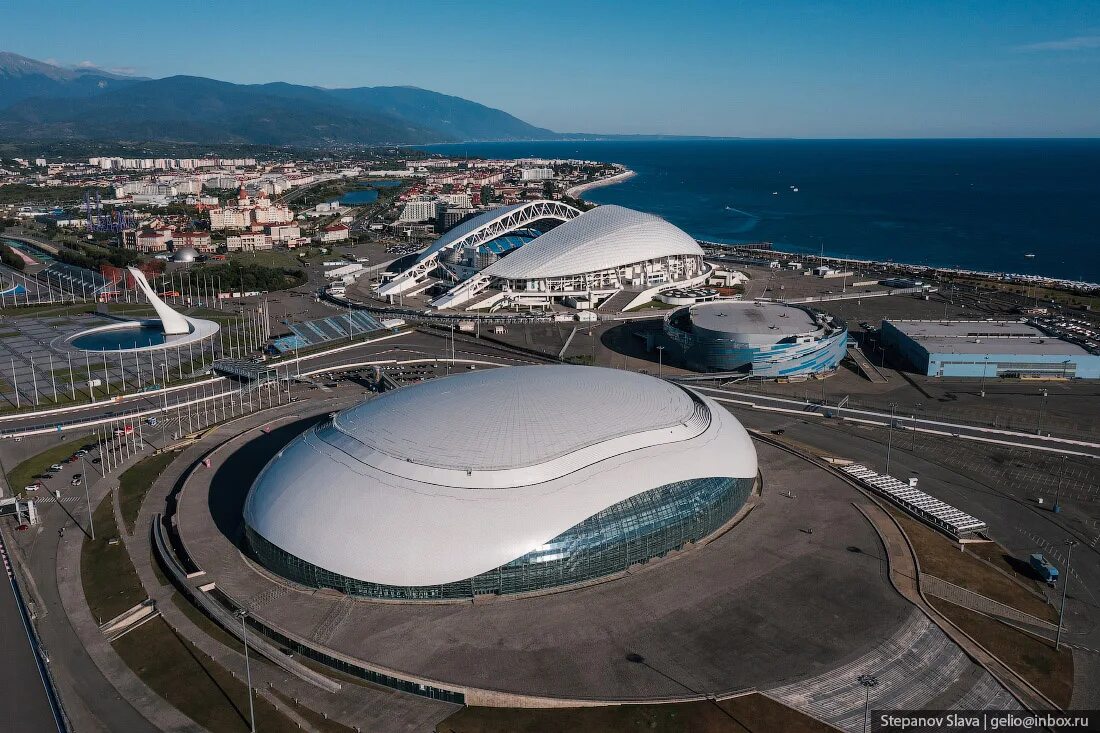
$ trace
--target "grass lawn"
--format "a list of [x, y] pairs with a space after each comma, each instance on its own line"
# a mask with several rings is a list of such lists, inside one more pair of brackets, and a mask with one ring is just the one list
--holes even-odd
[[[122, 659], [150, 688], [191, 719], [213, 733], [247, 733], [250, 729], [248, 718], [249, 705], [246, 685], [181, 637], [160, 617], [137, 628], [114, 642], [113, 646]], [[295, 733], [300, 729], [259, 695], [254, 695], [257, 730]], [[245, 671], [241, 669], [236, 671], [242, 678]]]
[[[299, 269], [301, 265], [300, 259], [289, 252], [284, 250], [271, 250], [247, 253], [232, 253], [228, 255], [228, 261], [257, 264], [272, 267]], [[223, 287], [229, 289], [232, 284], [223, 282]]]
[[787, 733], [825, 733], [834, 729], [762, 695], [750, 694], [720, 702], [700, 702], [673, 704], [605, 706], [600, 707], [535, 709], [466, 707], [436, 725], [436, 733], [570, 733], [574, 731], [595, 731], [620, 732], [645, 730], [663, 733], [744, 733], [759, 731], [783, 731]]
[[11, 306], [0, 308], [0, 315], [13, 316], [56, 315], [66, 315], [82, 313], [90, 313], [95, 311], [95, 304], [89, 303], [78, 303], [69, 305], [55, 304], [16, 306]]
[[[147, 595], [138, 577], [127, 552], [119, 537], [119, 533], [112, 510], [112, 498], [109, 493], [92, 514], [96, 533], [96, 540], [85, 539], [81, 554], [81, 577], [86, 600], [93, 615], [99, 623], [105, 622], [145, 600]], [[110, 544], [111, 539], [118, 540], [115, 544]]]
[[1044, 620], [1057, 621], [1057, 614], [1054, 608], [1009, 578], [997, 572], [980, 560], [960, 550], [955, 543], [922, 523], [891, 507], [890, 511], [898, 520], [913, 545], [918, 557], [921, 571], [1000, 602]]
[[629, 312], [636, 312], [648, 309], [661, 310], [671, 309], [677, 307], [677, 306], [660, 301], [656, 299], [632, 308]]
[[1063, 708], [1069, 707], [1073, 685], [1073, 659], [1069, 648], [1056, 653], [1051, 642], [1043, 641], [989, 617], [940, 599], [929, 599], [933, 606], [987, 649]]
[[[46, 472], [50, 465], [63, 461], [84, 445], [95, 441], [94, 436], [89, 434], [53, 446], [29, 458], [15, 466], [8, 474], [9, 483], [13, 492], [22, 495], [24, 487], [32, 482], [34, 476]], [[81, 463], [71, 464], [78, 470]]]
[[1045, 587], [1045, 583], [1035, 577], [1035, 571], [1031, 568], [1027, 558], [1016, 558], [998, 544], [990, 542], [968, 545], [967, 551], [987, 561], [1012, 576], [1025, 585], [1032, 588], [1041, 593]]
[[146, 457], [122, 473], [119, 479], [119, 498], [121, 514], [128, 534], [132, 534], [141, 505], [151, 485], [176, 456], [175, 452], [165, 452]]

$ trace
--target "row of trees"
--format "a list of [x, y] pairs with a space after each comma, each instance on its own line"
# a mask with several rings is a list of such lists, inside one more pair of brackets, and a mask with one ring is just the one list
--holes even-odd
[[12, 248], [6, 245], [0, 244], [0, 260], [5, 266], [21, 272], [25, 267], [25, 261], [15, 253]]
[[237, 291], [274, 291], [303, 285], [307, 280], [306, 272], [298, 269], [271, 267], [250, 263], [221, 263], [203, 265], [191, 270], [201, 277], [209, 277], [220, 281], [222, 289]]

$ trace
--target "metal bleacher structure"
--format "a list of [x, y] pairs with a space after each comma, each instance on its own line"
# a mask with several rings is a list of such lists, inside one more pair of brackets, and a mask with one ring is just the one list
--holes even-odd
[[907, 512], [959, 540], [987, 529], [986, 523], [889, 475], [881, 475], [859, 463], [842, 467], [842, 470], [876, 493], [888, 499]]
[[280, 353], [284, 353], [319, 345], [332, 341], [357, 337], [376, 331], [385, 330], [384, 326], [376, 319], [364, 311], [350, 311], [343, 314], [298, 323], [286, 324], [293, 335], [278, 338], [273, 341], [274, 346]]

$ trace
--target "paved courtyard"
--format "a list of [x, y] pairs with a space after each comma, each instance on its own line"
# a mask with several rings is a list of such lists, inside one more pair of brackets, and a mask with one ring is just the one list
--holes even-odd
[[[249, 435], [215, 454], [212, 469], [195, 472], [183, 491], [178, 522], [189, 552], [222, 591], [270, 624], [347, 655], [404, 673], [458, 685], [530, 695], [595, 698], [642, 698], [725, 692], [751, 686], [777, 685], [812, 676], [853, 659], [889, 639], [909, 621], [911, 608], [888, 584], [883, 548], [873, 529], [851, 504], [866, 499], [838, 479], [772, 447], [759, 445], [766, 483], [760, 503], [742, 522], [709, 544], [634, 570], [629, 575], [601, 585], [534, 598], [437, 605], [382, 603], [346, 599], [334, 593], [289, 589], [251, 568], [239, 551], [241, 505], [254, 476], [272, 455], [311, 421], [300, 420]], [[630, 662], [627, 655], [642, 655], [644, 663]]]

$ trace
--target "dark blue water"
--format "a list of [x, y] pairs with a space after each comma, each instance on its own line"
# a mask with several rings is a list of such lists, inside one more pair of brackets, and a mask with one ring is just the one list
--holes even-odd
[[368, 189], [352, 191], [345, 194], [339, 198], [339, 203], [343, 205], [350, 206], [361, 205], [374, 202], [378, 197], [378, 191], [373, 189]]
[[401, 184], [400, 180], [379, 180], [370, 182], [371, 188], [351, 191], [345, 194], [338, 200], [340, 204], [348, 206], [356, 206], [374, 202], [378, 197], [378, 188], [390, 188]]
[[72, 340], [71, 345], [76, 348], [88, 351], [108, 351], [125, 350], [154, 345], [164, 344], [167, 338], [163, 330], [158, 327], [150, 327], [140, 326], [131, 328], [116, 329], [83, 335]]
[[843, 257], [880, 259], [999, 272], [1026, 273], [1100, 282], [1100, 229], [1095, 212], [1100, 201], [1100, 140], [770, 141], [702, 141], [485, 143], [432, 146], [431, 150], [452, 156], [573, 158], [624, 163], [640, 175], [621, 184], [590, 190], [584, 197], [599, 203], [614, 203], [659, 214], [700, 239], [728, 242], [771, 241], [785, 249]]

